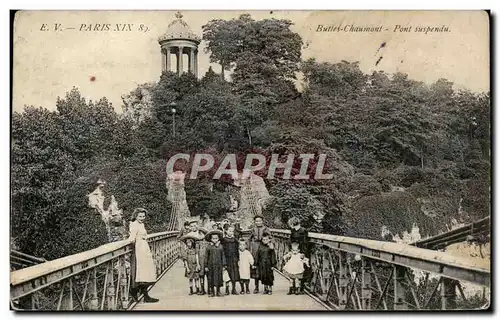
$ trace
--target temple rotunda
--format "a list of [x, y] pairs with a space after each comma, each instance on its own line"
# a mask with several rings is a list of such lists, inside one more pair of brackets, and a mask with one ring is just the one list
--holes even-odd
[[[178, 11], [175, 16], [177, 19], [170, 23], [165, 34], [159, 37], [158, 41], [161, 47], [162, 61], [162, 71], [174, 71], [179, 75], [185, 72], [190, 72], [196, 76], [197, 76], [198, 66], [198, 46], [201, 40], [190, 28], [186, 22], [182, 20], [183, 15]], [[175, 55], [175, 61], [176, 69], [172, 70], [172, 55]], [[185, 68], [185, 58], [187, 55], [187, 71]]]

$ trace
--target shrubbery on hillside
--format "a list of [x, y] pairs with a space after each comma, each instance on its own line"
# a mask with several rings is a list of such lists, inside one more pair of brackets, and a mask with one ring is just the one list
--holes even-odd
[[[332, 181], [266, 181], [272, 199], [264, 211], [275, 226], [284, 228], [289, 217], [300, 216], [306, 227], [316, 231], [380, 239], [382, 226], [387, 226], [394, 234], [410, 230], [416, 223], [424, 234], [433, 234], [452, 219], [470, 221], [490, 214], [490, 95], [453, 90], [450, 81], [440, 79], [430, 86], [411, 79], [405, 74], [387, 74], [382, 71], [364, 75], [356, 62], [320, 63], [313, 60], [301, 61], [300, 52], [302, 39], [290, 29], [291, 21], [270, 19], [255, 21], [248, 14], [229, 21], [215, 20], [204, 26], [204, 39], [208, 44], [211, 61], [222, 64], [225, 70], [233, 70], [232, 82], [210, 70], [200, 81], [190, 74], [164, 73], [157, 83], [143, 85], [124, 96], [125, 113], [119, 115], [105, 98], [97, 102], [85, 101], [76, 88], [57, 101], [55, 111], [28, 106], [23, 113], [14, 113], [12, 121], [12, 235], [21, 250], [29, 254], [53, 258], [92, 248], [106, 241], [104, 227], [96, 213], [87, 206], [86, 195], [94, 189], [98, 177], [108, 182], [106, 192], [114, 195], [127, 217], [138, 205], [150, 211], [148, 231], [161, 231], [170, 215], [165, 182], [165, 160], [177, 152], [192, 153], [210, 149], [214, 156], [257, 149], [267, 152], [312, 152], [328, 154], [327, 166], [335, 176]], [[187, 200], [193, 215], [206, 213], [217, 220], [229, 207], [229, 191], [221, 184], [204, 179], [186, 182]], [[292, 84], [298, 70], [304, 75], [304, 91], [298, 92]], [[177, 105], [175, 137], [172, 130], [173, 116], [169, 106], [173, 101]], [[270, 27], [277, 32], [259, 32]]]

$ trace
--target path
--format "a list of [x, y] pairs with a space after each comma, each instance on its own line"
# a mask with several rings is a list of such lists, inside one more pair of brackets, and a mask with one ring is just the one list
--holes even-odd
[[[205, 310], [209, 311], [216, 310], [325, 310], [322, 304], [307, 295], [287, 295], [289, 284], [288, 280], [275, 271], [275, 284], [272, 295], [255, 294], [233, 295], [209, 298], [207, 295], [201, 296], [195, 295], [189, 296], [189, 290], [188, 281], [184, 276], [184, 270], [182, 262], [178, 261], [154, 286], [149, 292], [151, 296], [161, 299], [158, 303], [143, 303], [142, 301], [135, 306], [134, 310], [144, 311], [145, 310], [181, 310], [185, 311], [196, 310], [200, 311]], [[253, 293], [253, 279], [250, 288]], [[238, 283], [238, 293], [240, 288]]]

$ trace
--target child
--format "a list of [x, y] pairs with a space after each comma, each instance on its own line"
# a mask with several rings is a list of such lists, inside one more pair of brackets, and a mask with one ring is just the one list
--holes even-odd
[[240, 219], [238, 218], [236, 218], [234, 222], [234, 225], [235, 229], [234, 234], [235, 238], [240, 239], [242, 235], [242, 231], [240, 223]]
[[[262, 237], [264, 233], [270, 234], [270, 229], [263, 225], [263, 217], [260, 215], [255, 215], [254, 218], [254, 227], [251, 232], [249, 239], [249, 249], [254, 258], [256, 258], [257, 252], [259, 247], [261, 243]], [[259, 293], [259, 278], [258, 269], [253, 269], [251, 276], [255, 280], [255, 285], [254, 294]]]
[[[185, 221], [184, 223], [184, 227], [180, 232], [178, 236], [178, 239], [181, 240], [181, 238], [185, 235], [189, 233], [190, 229], [189, 225], [190, 223], [189, 221]], [[181, 241], [180, 244], [180, 252], [182, 252], [186, 250], [186, 246], [184, 241]], [[181, 258], [182, 258], [180, 255], [178, 256]]]
[[225, 219], [224, 221], [223, 219], [221, 226], [222, 226], [223, 236], [226, 237], [227, 233], [227, 231], [230, 225], [229, 220]]
[[220, 289], [223, 284], [223, 272], [226, 268], [226, 263], [223, 249], [222, 245], [220, 241], [222, 238], [222, 232], [217, 230], [213, 230], [207, 233], [206, 238], [211, 243], [206, 247], [205, 259], [204, 263], [207, 276], [207, 280], [210, 291], [210, 297], [218, 296], [217, 297], [222, 296]]
[[226, 231], [226, 235], [223, 239], [222, 243], [224, 250], [225, 259], [227, 264], [227, 269], [229, 276], [230, 281], [226, 281], [226, 295], [229, 295], [229, 282], [232, 282], [232, 287], [231, 294], [236, 295], [238, 294], [236, 290], [236, 282], [240, 280], [239, 268], [238, 266], [239, 258], [239, 254], [238, 249], [239, 245], [238, 240], [234, 237], [235, 227], [230, 225], [228, 226]]
[[241, 294], [250, 294], [249, 287], [250, 278], [250, 274], [251, 268], [255, 268], [254, 263], [254, 259], [251, 253], [247, 249], [246, 241], [243, 239], [239, 239], [239, 272], [240, 276]]
[[204, 237], [196, 241], [196, 245], [199, 257], [200, 267], [199, 275], [200, 281], [200, 290], [198, 294], [199, 295], [204, 295], [208, 292], [205, 291], [205, 278], [206, 276], [205, 271], [205, 267], [204, 262], [205, 264], [206, 248], [208, 244]]
[[265, 232], [262, 237], [262, 241], [258, 249], [256, 259], [256, 266], [258, 271], [259, 279], [264, 286], [264, 290], [263, 294], [272, 294], [272, 288], [274, 281], [273, 267], [276, 267], [277, 262], [273, 244], [271, 242], [271, 236]]
[[[189, 295], [198, 294], [200, 293], [199, 286], [199, 272], [200, 268], [199, 257], [195, 244], [196, 239], [190, 236], [185, 235], [182, 239], [186, 245], [186, 250], [181, 254], [183, 255], [182, 259], [184, 263], [185, 271], [185, 275], [189, 280], [190, 291]], [[196, 287], [196, 292], [193, 291], [193, 281]]]
[[299, 245], [296, 241], [291, 244], [291, 251], [286, 254], [283, 258], [286, 263], [283, 268], [284, 273], [289, 277], [291, 282], [291, 286], [289, 289], [288, 295], [294, 294], [303, 294], [303, 289], [301, 286], [301, 290], [297, 290], [296, 283], [296, 279], [298, 279], [302, 282], [304, 270], [305, 270], [304, 265], [309, 266], [309, 261], [304, 254], [299, 251]]
[[180, 238], [184, 235], [188, 233], [190, 230], [190, 221], [185, 221], [183, 225], [184, 226], [182, 230], [180, 231], [179, 238]]
[[198, 259], [200, 267], [199, 274], [200, 290], [198, 291], [198, 295], [206, 295], [205, 286], [205, 271], [204, 265], [207, 242], [206, 243], [204, 233], [198, 226], [198, 221], [194, 220], [189, 223], [189, 227], [190, 231], [187, 235], [192, 237], [195, 239], [195, 243], [196, 249], [198, 253]]
[[[309, 259], [310, 257], [309, 245], [308, 232], [305, 228], [301, 227], [300, 221], [297, 217], [293, 217], [289, 219], [289, 224], [291, 228], [290, 241], [289, 239], [290, 251], [291, 249], [291, 243], [298, 243], [299, 247], [299, 251], [307, 258]], [[311, 269], [308, 265], [304, 265], [304, 270], [302, 279], [300, 281], [300, 292], [304, 292], [305, 284], [310, 278], [311, 274]]]

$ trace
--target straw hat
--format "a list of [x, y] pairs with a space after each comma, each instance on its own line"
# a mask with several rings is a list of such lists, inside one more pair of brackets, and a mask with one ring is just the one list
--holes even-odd
[[186, 234], [182, 236], [178, 239], [181, 241], [186, 242], [187, 240], [191, 240], [196, 241], [200, 239], [198, 238], [197, 238], [192, 234]]
[[211, 241], [211, 236], [215, 234], [217, 234], [218, 235], [220, 240], [222, 240], [223, 236], [223, 232], [219, 230], [211, 230], [205, 235], [205, 239], [208, 241]]

